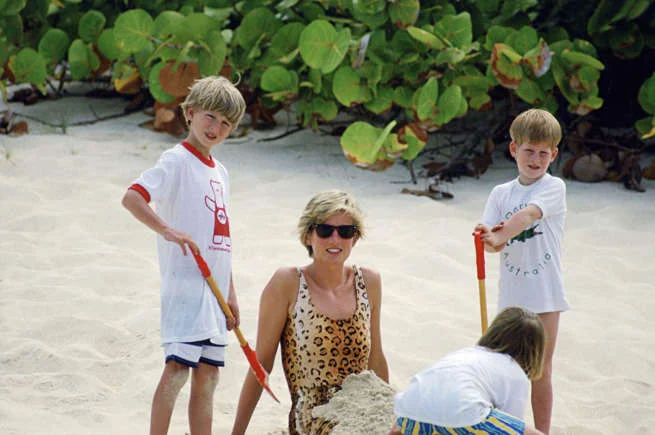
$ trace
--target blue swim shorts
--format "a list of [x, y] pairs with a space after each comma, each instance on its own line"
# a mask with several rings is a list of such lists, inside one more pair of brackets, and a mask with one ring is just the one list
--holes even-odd
[[485, 434], [494, 435], [524, 435], [525, 423], [519, 419], [509, 414], [503, 412], [496, 409], [492, 409], [488, 416], [481, 422], [471, 426], [451, 428], [439, 426], [428, 423], [420, 422], [404, 417], [399, 417], [396, 422], [401, 431], [405, 435], [461, 435], [470, 434], [481, 435]]
[[196, 342], [180, 343], [168, 343], [164, 345], [165, 362], [172, 360], [189, 367], [197, 367], [199, 362], [205, 363], [217, 367], [223, 367], [225, 359], [225, 345], [218, 345], [213, 343], [209, 339]]

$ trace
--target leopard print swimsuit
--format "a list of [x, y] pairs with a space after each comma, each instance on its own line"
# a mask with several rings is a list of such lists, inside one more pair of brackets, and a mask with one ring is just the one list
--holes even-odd
[[370, 307], [363, 275], [358, 267], [352, 266], [355, 274], [356, 310], [351, 318], [335, 320], [319, 312], [312, 303], [303, 271], [298, 267], [299, 287], [296, 303], [293, 312], [288, 313], [281, 340], [282, 362], [292, 401], [292, 405], [289, 417], [289, 434], [329, 434], [335, 425], [322, 419], [313, 419], [311, 413], [314, 407], [328, 402], [349, 374], [362, 372], [368, 368], [371, 341], [370, 334]]

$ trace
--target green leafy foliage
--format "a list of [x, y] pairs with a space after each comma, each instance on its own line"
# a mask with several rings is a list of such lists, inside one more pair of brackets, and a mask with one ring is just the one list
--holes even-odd
[[[333, 120], [340, 111], [367, 117], [347, 127], [340, 141], [345, 154], [358, 166], [380, 171], [398, 159], [415, 160], [427, 142], [427, 134], [470, 112], [490, 109], [494, 102], [492, 95], [505, 94], [554, 112], [566, 110], [577, 116], [587, 115], [605, 105], [605, 96], [599, 86], [605, 72], [607, 56], [632, 60], [655, 46], [652, 33], [654, 0], [640, 0], [543, 3], [535, 0], [469, 0], [456, 2], [444, 0], [396, 0], [390, 3], [376, 0], [248, 0], [237, 3], [224, 0], [129, 1], [109, 2], [99, 1], [0, 0], [0, 83], [32, 83], [44, 92], [48, 77], [92, 80], [107, 73], [118, 92], [135, 93], [145, 89], [161, 104], [177, 105], [194, 78], [222, 73], [237, 77], [261, 110], [274, 107], [296, 108], [297, 123], [316, 130], [319, 123]], [[654, 136], [655, 79], [651, 78], [639, 88], [639, 103], [650, 116], [635, 124], [643, 138]]]
[[644, 111], [650, 115], [650, 116], [637, 121], [636, 123], [636, 127], [644, 139], [655, 137], [655, 73], [653, 73], [649, 79], [641, 85], [638, 95], [638, 101]]
[[16, 83], [30, 83], [41, 87], [47, 76], [46, 68], [44, 59], [32, 48], [24, 48], [9, 59], [9, 67], [12, 71], [16, 79]]

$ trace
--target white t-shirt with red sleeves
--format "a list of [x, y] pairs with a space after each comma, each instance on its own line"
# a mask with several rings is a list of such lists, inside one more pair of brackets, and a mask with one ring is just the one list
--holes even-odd
[[[184, 142], [164, 152], [154, 167], [143, 172], [130, 188], [142, 194], [148, 203], [153, 201], [157, 215], [174, 229], [188, 233], [198, 246], [223, 296], [227, 300], [230, 286], [231, 270], [231, 240], [229, 228], [229, 184], [227, 170], [217, 161], [211, 157], [207, 159], [190, 144]], [[161, 280], [161, 344], [176, 342], [192, 342], [208, 339], [217, 344], [227, 344], [227, 333], [225, 317], [215, 297], [198, 268], [190, 251], [185, 257], [180, 246], [167, 241], [159, 234], [157, 241]]]
[[494, 352], [482, 346], [474, 346], [450, 353], [427, 368], [413, 376], [408, 387], [394, 397], [394, 412], [396, 416], [405, 417], [439, 426], [452, 428], [471, 426], [482, 422], [493, 408], [523, 419], [530, 390], [530, 383], [526, 374], [516, 361], [510, 355]]
[[502, 221], [506, 222], [516, 213], [531, 204], [539, 207], [542, 213], [542, 218], [534, 222], [529, 228], [510, 240], [499, 254], [500, 260], [498, 311], [510, 306], [521, 306], [537, 313], [564, 311], [570, 308], [565, 296], [561, 265], [562, 243], [566, 210], [566, 186], [562, 179], [546, 174], [532, 185], [522, 185], [517, 178], [511, 181], [494, 187], [487, 201], [481, 222], [492, 227]]

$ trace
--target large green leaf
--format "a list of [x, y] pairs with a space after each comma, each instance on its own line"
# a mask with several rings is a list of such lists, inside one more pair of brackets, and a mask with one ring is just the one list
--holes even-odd
[[62, 29], [50, 28], [43, 36], [39, 42], [38, 51], [43, 57], [47, 64], [53, 65], [57, 64], [65, 58], [70, 42], [70, 38]]
[[159, 77], [160, 72], [167, 64], [167, 62], [159, 62], [151, 68], [148, 79], [148, 83], [150, 94], [158, 101], [162, 103], [168, 103], [174, 101], [175, 97], [169, 94], [162, 88]]
[[204, 40], [209, 32], [214, 31], [219, 31], [220, 28], [218, 23], [212, 18], [202, 13], [193, 13], [186, 17], [181, 24], [191, 30], [191, 39], [195, 41], [200, 41]]
[[437, 115], [436, 119], [437, 125], [442, 125], [449, 122], [456, 117], [463, 116], [466, 110], [466, 102], [460, 87], [456, 85], [451, 85], [445, 89], [445, 90], [439, 97], [437, 105]]
[[504, 42], [511, 47], [518, 53], [522, 55], [526, 54], [527, 52], [538, 44], [539, 38], [536, 30], [529, 26], [523, 26], [520, 30], [509, 35]]
[[270, 10], [266, 8], [256, 8], [249, 12], [243, 19], [235, 32], [235, 40], [237, 44], [248, 51], [252, 49], [255, 44], [263, 37], [270, 39], [276, 33], [280, 26], [280, 22]]
[[10, 15], [4, 17], [0, 16], [0, 38], [4, 35], [10, 43], [19, 46], [21, 45], [24, 37], [23, 26], [23, 21], [20, 15]]
[[518, 87], [515, 91], [518, 96], [525, 101], [532, 105], [536, 105], [540, 104], [544, 102], [546, 98], [544, 93], [538, 83], [527, 78], [524, 78]]
[[599, 60], [587, 54], [575, 51], [565, 50], [561, 54], [562, 58], [572, 65], [577, 66], [587, 65], [598, 70], [604, 70], [604, 65]]
[[621, 2], [614, 2], [611, 0], [601, 0], [597, 7], [595, 8], [594, 12], [587, 23], [587, 33], [593, 35], [610, 29], [611, 18], [619, 11], [620, 5]]
[[589, 113], [602, 107], [603, 102], [602, 98], [595, 96], [590, 96], [583, 99], [576, 105], [569, 105], [569, 111], [576, 114], [583, 116]]
[[638, 94], [638, 101], [641, 106], [646, 113], [653, 115], [655, 115], [655, 73], [653, 73], [650, 78], [643, 83], [640, 88]]
[[269, 48], [262, 59], [262, 63], [269, 65], [278, 62], [284, 64], [289, 64], [297, 57], [300, 35], [305, 27], [304, 23], [294, 22], [285, 25], [278, 30], [273, 37]]
[[396, 27], [403, 29], [413, 26], [417, 19], [419, 14], [420, 6], [419, 0], [396, 0], [396, 1], [388, 3], [389, 11], [388, 11], [390, 19]]
[[512, 28], [494, 25], [489, 28], [485, 38], [485, 42], [483, 46], [486, 50], [491, 51], [496, 43], [505, 43], [505, 41], [511, 38], [518, 31]]
[[350, 32], [349, 28], [344, 28], [341, 32], [337, 32], [331, 24], [324, 20], [317, 20], [308, 25], [302, 32], [299, 39], [300, 53], [303, 60], [308, 66], [321, 70], [322, 73], [327, 74], [333, 71], [340, 65], [344, 58], [348, 49], [350, 42]]
[[579, 101], [579, 96], [571, 88], [567, 79], [566, 72], [561, 60], [557, 57], [554, 57], [552, 63], [551, 67], [555, 81], [562, 94], [571, 105], [577, 105]]
[[437, 99], [439, 95], [439, 85], [436, 78], [432, 77], [417, 91], [418, 96], [415, 110], [419, 120], [426, 120], [436, 116], [436, 111]]
[[632, 59], [638, 57], [641, 53], [645, 45], [645, 41], [639, 26], [633, 22], [626, 26], [623, 26], [612, 30], [609, 34], [609, 40], [610, 46], [614, 52], [627, 59]]
[[305, 127], [311, 123], [314, 129], [317, 125], [318, 121], [329, 121], [335, 118], [338, 113], [338, 108], [336, 103], [331, 100], [326, 100], [322, 98], [315, 97], [310, 100], [311, 101], [303, 100], [298, 101], [296, 112], [298, 121]]
[[46, 79], [47, 74], [45, 61], [33, 48], [22, 48], [16, 55], [11, 57], [9, 62], [9, 66], [15, 77], [17, 83], [30, 83], [38, 86], [42, 86]]
[[455, 47], [450, 47], [443, 50], [440, 50], [435, 60], [435, 63], [440, 64], [447, 64], [453, 66], [458, 64], [466, 59], [466, 53], [459, 48]]
[[0, 0], [0, 16], [5, 16], [16, 15], [27, 5], [27, 0]]
[[635, 124], [636, 129], [638, 130], [641, 135], [642, 139], [647, 139], [655, 137], [655, 116], [649, 117], [638, 120]]
[[388, 111], [392, 108], [394, 100], [394, 89], [389, 86], [388, 87], [384, 87], [379, 90], [372, 100], [366, 103], [365, 104], [366, 109], [376, 114], [380, 114], [384, 113]]
[[185, 16], [175, 11], [167, 10], [161, 12], [155, 19], [153, 25], [153, 35], [160, 40], [165, 40], [174, 34], [177, 28], [183, 23]]
[[78, 25], [78, 32], [81, 39], [85, 42], [96, 43], [103, 30], [107, 20], [102, 12], [95, 10], [89, 10], [81, 18]]
[[93, 51], [89, 45], [85, 43], [80, 39], [75, 39], [69, 48], [68, 54], [68, 58], [71, 76], [74, 80], [79, 80], [87, 78], [98, 68], [100, 62], [98, 56]]
[[103, 55], [107, 58], [111, 60], [115, 60], [119, 58], [121, 54], [121, 52], [114, 37], [114, 28], [105, 29], [101, 34], [98, 40], [98, 48]]
[[260, 84], [261, 88], [271, 94], [270, 97], [277, 101], [282, 101], [290, 99], [298, 94], [298, 77], [296, 71], [290, 71], [281, 66], [272, 66], [263, 73]]
[[494, 45], [491, 55], [490, 67], [494, 77], [503, 86], [510, 89], [516, 89], [523, 78], [523, 70], [520, 64], [522, 59], [520, 55], [513, 50], [512, 48], [505, 44], [498, 43]]
[[410, 108], [412, 104], [413, 93], [412, 89], [407, 86], [399, 86], [394, 88], [394, 93], [393, 97], [394, 99], [394, 103], [402, 107], [406, 108]]
[[119, 15], [114, 26], [114, 37], [120, 50], [130, 53], [135, 53], [147, 48], [150, 46], [154, 24], [153, 20], [147, 12], [141, 9], [133, 9]]
[[435, 27], [434, 33], [444, 41], [448, 41], [447, 43], [451, 46], [462, 48], [468, 48], [472, 42], [472, 28], [471, 17], [468, 12], [463, 12], [457, 15], [447, 15], [436, 24]]
[[386, 2], [378, 0], [352, 0], [353, 10], [361, 14], [369, 14], [369, 15], [381, 13], [385, 10]]
[[[384, 25], [387, 21], [389, 17], [387, 13], [366, 13], [362, 12], [355, 7], [354, 6], [351, 10], [352, 15], [356, 21], [364, 24], [370, 29], [375, 29], [379, 28]], [[375, 7], [385, 7], [386, 2], [378, 0], [366, 0], [372, 3], [376, 3]]]
[[[407, 144], [407, 148], [402, 155], [402, 158], [409, 161], [414, 160], [425, 146], [427, 141], [418, 136], [415, 131], [411, 127], [413, 126], [409, 125], [400, 130], [404, 133], [401, 139]], [[422, 134], [427, 138], [427, 133]]]
[[202, 76], [217, 75], [223, 67], [227, 53], [227, 46], [220, 31], [216, 30], [211, 30], [205, 34], [205, 41], [201, 41], [202, 49], [197, 54], [198, 64], [199, 70]]
[[445, 48], [445, 44], [438, 38], [434, 34], [427, 31], [423, 29], [416, 27], [411, 26], [406, 31], [415, 39], [421, 42], [431, 49], [437, 49], [437, 50]]
[[367, 102], [371, 100], [371, 94], [370, 90], [366, 85], [362, 83], [362, 78], [358, 71], [349, 66], [342, 66], [336, 71], [334, 75], [332, 91], [336, 99], [343, 105], [347, 107], [357, 104]]
[[391, 165], [395, 159], [389, 158], [383, 149], [389, 138], [391, 129], [395, 126], [396, 121], [390, 122], [384, 130], [380, 129], [362, 121], [357, 121], [349, 125], [350, 126], [344, 131], [340, 141], [342, 149], [348, 160], [356, 166], [364, 169], [379, 170], [385, 169]]

